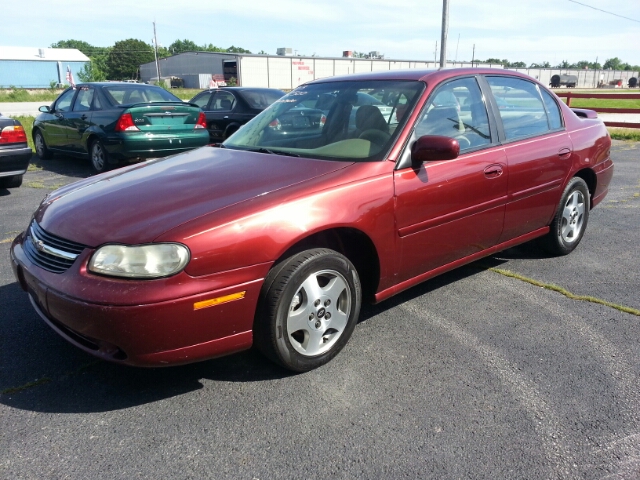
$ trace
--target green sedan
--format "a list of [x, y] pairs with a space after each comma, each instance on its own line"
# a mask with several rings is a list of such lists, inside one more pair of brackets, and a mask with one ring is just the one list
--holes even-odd
[[96, 172], [103, 172], [122, 164], [179, 153], [208, 144], [209, 138], [205, 116], [198, 106], [184, 102], [169, 92], [157, 86], [122, 82], [105, 82], [101, 83], [83, 83], [67, 89], [49, 106], [41, 106], [33, 128], [33, 136], [37, 155], [42, 159], [50, 158], [55, 153], [89, 158]]

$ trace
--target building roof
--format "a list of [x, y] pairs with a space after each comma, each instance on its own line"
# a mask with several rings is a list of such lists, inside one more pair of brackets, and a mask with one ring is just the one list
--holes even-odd
[[0, 46], [0, 60], [13, 60], [46, 61], [81, 62], [87, 62], [91, 60], [80, 51], [76, 49], [42, 48], [30, 47], [20, 47]]

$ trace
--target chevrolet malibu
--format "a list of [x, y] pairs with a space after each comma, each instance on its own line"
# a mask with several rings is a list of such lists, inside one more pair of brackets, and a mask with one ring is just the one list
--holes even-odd
[[[535, 238], [553, 255], [566, 255], [577, 247], [586, 231], [590, 210], [605, 198], [613, 172], [608, 132], [594, 111], [570, 109], [537, 80], [515, 72], [478, 69], [451, 69], [436, 71], [390, 71], [317, 80], [299, 87], [274, 103], [219, 146], [211, 146], [92, 177], [50, 193], [35, 212], [26, 230], [15, 239], [10, 250], [14, 273], [39, 316], [67, 341], [102, 359], [137, 366], [173, 365], [198, 361], [256, 347], [273, 361], [293, 371], [307, 371], [328, 362], [344, 347], [356, 326], [362, 301], [379, 302], [436, 275]], [[275, 126], [305, 101], [330, 94], [334, 99], [321, 128], [296, 128], [282, 136]], [[375, 97], [380, 104], [355, 106], [362, 93]]]

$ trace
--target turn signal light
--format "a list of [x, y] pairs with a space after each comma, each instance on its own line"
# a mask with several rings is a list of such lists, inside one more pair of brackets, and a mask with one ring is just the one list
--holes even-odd
[[21, 143], [27, 143], [27, 138], [23, 126], [9, 126], [3, 128], [0, 132], [0, 144]]
[[136, 126], [130, 113], [125, 113], [121, 115], [116, 124], [115, 129], [116, 132], [129, 131], [139, 131], [139, 128]]

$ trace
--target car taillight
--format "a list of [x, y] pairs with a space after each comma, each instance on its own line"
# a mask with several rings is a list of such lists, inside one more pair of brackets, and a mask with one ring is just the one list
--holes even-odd
[[21, 143], [27, 143], [27, 138], [23, 126], [9, 126], [3, 128], [0, 132], [0, 144]]
[[269, 123], [269, 127], [276, 130], [280, 130], [281, 126], [280, 121], [277, 119], [276, 119]]
[[320, 119], [320, 126], [323, 127], [325, 125], [326, 121], [326, 116], [323, 114]]
[[121, 115], [116, 124], [115, 129], [116, 132], [129, 131], [139, 131], [139, 128], [136, 126], [130, 113], [125, 113]]
[[204, 113], [200, 111], [195, 127], [193, 128], [198, 129], [202, 129], [202, 128], [206, 129], [207, 126], [206, 121], [206, 117]]

